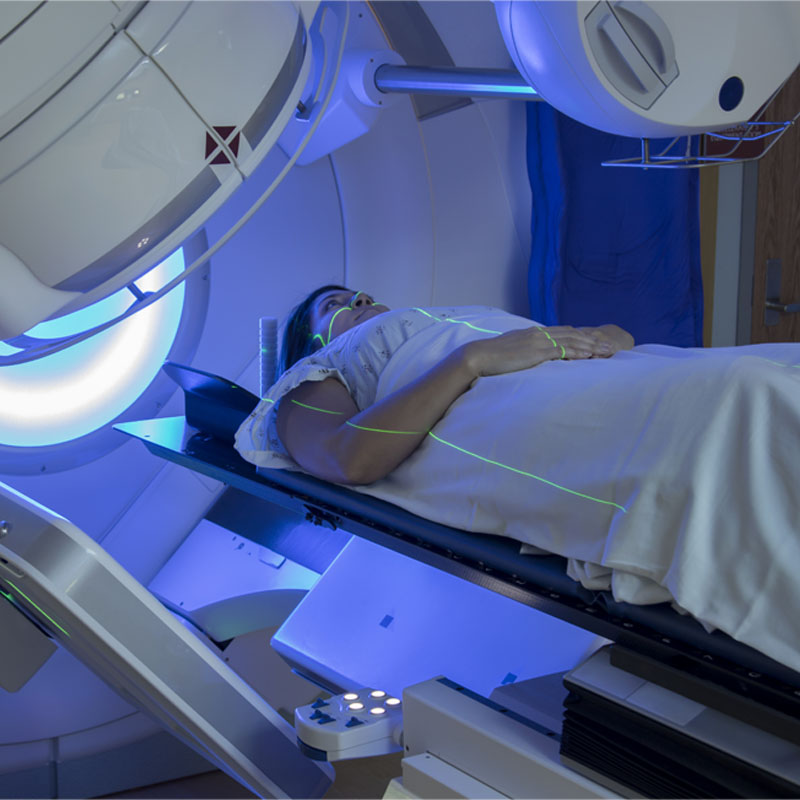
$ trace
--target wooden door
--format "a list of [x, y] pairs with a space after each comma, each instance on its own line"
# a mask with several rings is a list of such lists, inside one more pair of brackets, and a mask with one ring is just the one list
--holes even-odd
[[[776, 313], [774, 325], [765, 325], [765, 310], [768, 264], [774, 271], [778, 260], [781, 276], [776, 289], [781, 304], [800, 304], [800, 118], [758, 163], [758, 179], [755, 242], [751, 341], [755, 343], [785, 341], [800, 341], [800, 313]], [[800, 68], [784, 86], [764, 115], [766, 120], [790, 120], [800, 109]]]

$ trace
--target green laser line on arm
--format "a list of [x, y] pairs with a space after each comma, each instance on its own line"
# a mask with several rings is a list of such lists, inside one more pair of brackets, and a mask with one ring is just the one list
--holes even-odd
[[[345, 424], [358, 429], [371, 432], [407, 435], [421, 435], [425, 433], [421, 431], [403, 431], [380, 429], [357, 425], [346, 419]], [[306, 404], [292, 398], [292, 403], [307, 409], [324, 413], [336, 415], [342, 415], [344, 412], [335, 411], [323, 409]]]
[[425, 432], [419, 431], [403, 431], [380, 429], [361, 426], [351, 422], [348, 420], [346, 424], [357, 429], [371, 432], [404, 435], [424, 435]]
[[292, 403], [307, 409], [324, 413], [336, 415], [340, 415], [344, 413], [344, 412], [335, 411], [323, 409], [303, 403], [295, 399], [292, 399]]
[[545, 328], [541, 327], [537, 327], [537, 330], [540, 330], [557, 350], [560, 346], [561, 352], [561, 359], [566, 359], [566, 354], [565, 348], [563, 345], [559, 345], [552, 337]]
[[[355, 428], [369, 432], [400, 435], [428, 435], [438, 442], [454, 449], [461, 453], [492, 465], [535, 480], [545, 484], [553, 488], [586, 500], [618, 509], [623, 513], [627, 513], [627, 509], [623, 506], [612, 501], [601, 499], [569, 488], [537, 475], [485, 457], [461, 447], [438, 436], [431, 431], [424, 432], [420, 431], [401, 431], [361, 426], [346, 420], [345, 424]], [[342, 415], [346, 412], [334, 411], [317, 407], [292, 399], [292, 403], [309, 410], [335, 415]]]

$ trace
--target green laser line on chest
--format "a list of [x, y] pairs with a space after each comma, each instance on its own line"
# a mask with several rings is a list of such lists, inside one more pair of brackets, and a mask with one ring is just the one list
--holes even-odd
[[[455, 324], [463, 324], [476, 331], [498, 335], [503, 332], [479, 327], [467, 321], [436, 317], [423, 309], [415, 307], [411, 310], [417, 311], [437, 322], [445, 322]], [[348, 305], [337, 310], [331, 319], [329, 326], [327, 342], [321, 334], [314, 334], [311, 341], [319, 339], [323, 347], [329, 345], [332, 338], [332, 328], [337, 315], [343, 311], [348, 310], [353, 310], [353, 305]], [[544, 334], [556, 350], [560, 350], [560, 359], [566, 359], [566, 351], [564, 346], [557, 343], [545, 328], [538, 326], [532, 326]], [[362, 292], [358, 292], [350, 303], [354, 303], [358, 296]], [[381, 305], [377, 303], [372, 303], [375, 305]]]

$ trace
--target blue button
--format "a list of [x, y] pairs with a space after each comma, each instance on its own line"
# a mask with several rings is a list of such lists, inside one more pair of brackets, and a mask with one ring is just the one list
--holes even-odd
[[742, 80], [737, 76], [732, 76], [725, 81], [722, 86], [719, 93], [719, 103], [722, 109], [726, 111], [731, 111], [739, 105], [742, 99], [744, 92], [744, 85]]
[[316, 710], [310, 717], [311, 720], [313, 720], [321, 718], [321, 717], [326, 716], [322, 711]]
[[317, 709], [328, 705], [330, 704], [321, 698], [315, 701], [311, 706], [312, 708]]
[[365, 724], [360, 720], [356, 717], [354, 715], [345, 725], [346, 728], [355, 727], [355, 726]]
[[330, 716], [326, 714], [322, 714], [318, 720], [317, 724], [320, 725], [326, 724], [334, 721], [334, 717]]

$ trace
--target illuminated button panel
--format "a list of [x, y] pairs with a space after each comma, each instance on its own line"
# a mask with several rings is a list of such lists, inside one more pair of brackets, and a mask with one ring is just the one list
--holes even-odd
[[379, 689], [364, 688], [325, 699], [321, 699], [295, 710], [295, 727], [301, 748], [314, 757], [332, 761], [394, 752], [402, 749], [402, 700]]

